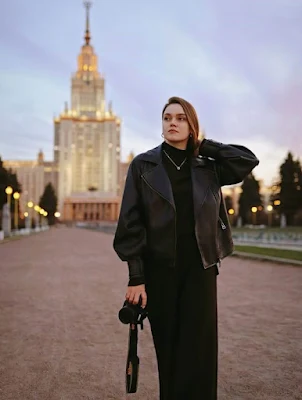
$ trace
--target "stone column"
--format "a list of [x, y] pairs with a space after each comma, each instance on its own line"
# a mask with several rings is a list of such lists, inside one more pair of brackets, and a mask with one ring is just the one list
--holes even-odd
[[6, 203], [5, 205], [4, 203], [2, 214], [2, 229], [4, 233], [4, 237], [10, 236], [11, 234], [11, 214], [10, 212], [8, 203]]

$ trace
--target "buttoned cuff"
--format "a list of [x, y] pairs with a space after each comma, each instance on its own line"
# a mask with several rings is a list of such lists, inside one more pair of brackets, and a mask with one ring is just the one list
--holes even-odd
[[128, 286], [136, 286], [136, 285], [144, 283], [144, 271], [143, 262], [141, 258], [136, 258], [138, 259], [129, 260], [128, 262], [129, 276], [129, 283], [136, 283]]

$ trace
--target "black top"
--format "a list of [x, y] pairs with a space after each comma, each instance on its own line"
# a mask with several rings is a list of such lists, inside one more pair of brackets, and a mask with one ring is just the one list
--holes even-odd
[[[163, 151], [162, 157], [164, 166], [170, 179], [176, 208], [176, 224], [177, 237], [190, 234], [194, 234], [195, 228], [195, 223], [193, 203], [193, 197], [191, 175], [191, 155], [185, 150], [181, 150], [174, 147], [165, 142], [162, 145]], [[168, 156], [173, 160], [176, 165], [180, 166], [185, 159], [186, 160], [179, 170], [177, 168], [168, 157]]]

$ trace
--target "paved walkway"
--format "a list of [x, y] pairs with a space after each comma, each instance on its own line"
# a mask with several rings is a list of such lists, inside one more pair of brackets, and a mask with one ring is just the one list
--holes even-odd
[[[7, 400], [158, 400], [157, 372], [155, 356], [148, 322], [139, 337], [141, 368], [138, 394], [126, 396], [124, 388], [124, 373], [128, 334], [128, 328], [118, 321], [117, 313], [123, 301], [127, 279], [126, 265], [119, 261], [112, 249], [112, 235], [78, 229], [55, 229], [16, 241], [0, 244], [0, 400]], [[302, 288], [302, 268], [230, 258], [224, 261], [219, 279], [219, 328], [220, 346], [219, 381], [219, 400], [297, 400], [302, 398], [302, 327], [301, 310]]]

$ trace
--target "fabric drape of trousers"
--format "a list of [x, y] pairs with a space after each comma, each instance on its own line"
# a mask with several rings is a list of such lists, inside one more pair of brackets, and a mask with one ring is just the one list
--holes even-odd
[[146, 269], [146, 288], [148, 299], [147, 305], [158, 365], [159, 375], [160, 400], [217, 400], [217, 293], [216, 287], [217, 267], [211, 267], [205, 271], [202, 265], [199, 252], [194, 234], [178, 237], [177, 260], [175, 269], [158, 263], [150, 264]]

